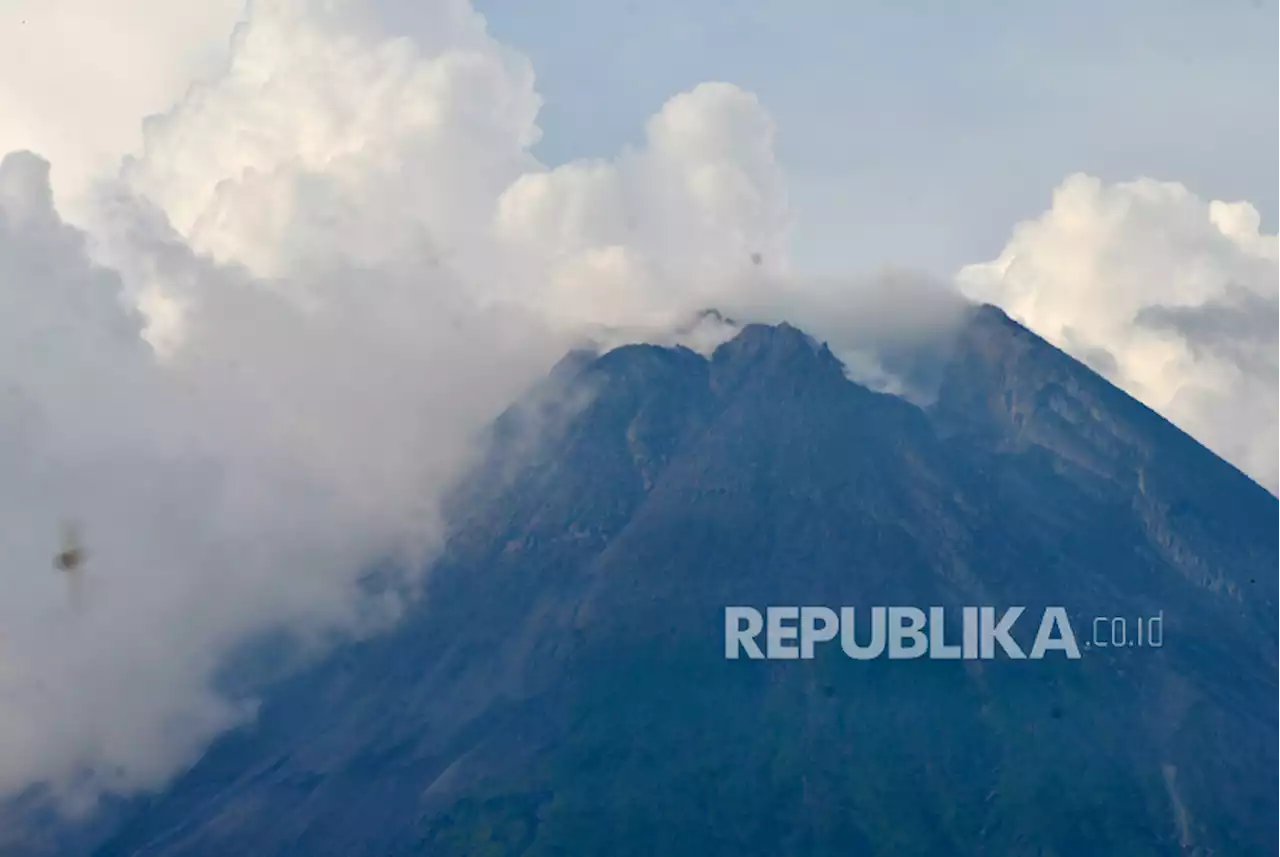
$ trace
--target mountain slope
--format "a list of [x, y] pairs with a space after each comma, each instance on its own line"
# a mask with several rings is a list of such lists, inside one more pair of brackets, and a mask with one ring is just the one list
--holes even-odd
[[[637, 346], [565, 359], [544, 390], [497, 421], [488, 460], [457, 492], [451, 538], [419, 609], [391, 634], [348, 646], [271, 692], [255, 727], [223, 738], [165, 794], [150, 800], [98, 855], [647, 855], [660, 854], [1249, 855], [1275, 852], [1277, 500], [1169, 424], [992, 308], [979, 308], [961, 333], [934, 406], [926, 410], [851, 383], [830, 351], [791, 326], [749, 326], [707, 360], [687, 350]], [[1164, 646], [1086, 651], [1080, 660], [850, 661], [832, 644], [811, 661], [725, 660], [723, 607], [781, 605], [1066, 606], [1083, 636], [1092, 617], [1164, 617]]]

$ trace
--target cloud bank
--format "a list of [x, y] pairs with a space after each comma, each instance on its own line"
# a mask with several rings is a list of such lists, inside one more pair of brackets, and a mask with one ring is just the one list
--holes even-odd
[[[781, 263], [785, 210], [768, 117], [752, 95], [717, 83], [677, 96], [650, 121], [647, 145], [612, 161], [547, 169], [532, 157], [539, 101], [527, 62], [487, 36], [483, 20], [464, 3], [437, 3], [423, 11], [412, 39], [384, 31], [376, 15], [353, 3], [255, 2], [235, 32], [224, 69], [144, 125], [142, 148], [96, 188], [83, 231], [64, 222], [53, 204], [47, 162], [27, 152], [8, 155], [0, 168], [0, 444], [3, 601], [0, 610], [0, 796], [42, 783], [73, 809], [103, 792], [127, 793], [160, 785], [218, 732], [252, 715], [252, 704], [215, 691], [218, 666], [243, 642], [282, 626], [304, 636], [360, 631], [394, 618], [399, 602], [362, 594], [360, 581], [372, 566], [392, 558], [418, 568], [438, 539], [438, 499], [469, 460], [478, 430], [588, 331], [626, 318], [649, 330], [702, 299], [674, 284], [724, 285], [735, 270]], [[87, 551], [84, 599], [74, 602], [53, 562], [69, 522], [79, 530]]]

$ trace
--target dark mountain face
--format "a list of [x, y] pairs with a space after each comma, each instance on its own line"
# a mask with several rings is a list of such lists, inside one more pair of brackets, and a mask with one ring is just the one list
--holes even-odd
[[[565, 359], [548, 383], [558, 395], [537, 394], [495, 424], [491, 457], [454, 498], [451, 539], [416, 613], [391, 634], [349, 646], [272, 691], [254, 728], [224, 737], [165, 794], [149, 801], [99, 854], [114, 855], [767, 855], [1257, 855], [1277, 852], [1277, 499], [1142, 406], [991, 308], [980, 308], [964, 327], [929, 411], [850, 383], [828, 349], [789, 326], [749, 326], [707, 360], [689, 351], [637, 346]], [[1065, 606], [1082, 647], [1080, 659], [850, 660], [833, 641], [810, 660], [725, 660], [724, 612], [727, 605], [942, 606], [958, 617], [962, 606]], [[1094, 617], [1137, 619], [1163, 615], [1163, 646], [1090, 648]]]

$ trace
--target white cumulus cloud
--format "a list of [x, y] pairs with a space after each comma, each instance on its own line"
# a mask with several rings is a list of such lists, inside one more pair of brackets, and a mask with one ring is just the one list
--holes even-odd
[[225, 58], [230, 30], [244, 6], [244, 0], [204, 0], [198, 3], [174, 3], [167, 0], [112, 0], [108, 3], [85, 0], [7, 0], [0, 4], [0, 145], [0, 153], [22, 149], [36, 150], [56, 164], [52, 178], [60, 203], [75, 206], [95, 172], [112, 168], [120, 155], [140, 143], [142, 118], [169, 106], [195, 80], [214, 73]]
[[773, 153], [774, 124], [754, 95], [724, 83], [707, 83], [671, 99], [647, 124], [645, 146], [607, 162], [572, 163], [547, 171], [524, 174], [499, 198], [495, 230], [504, 243], [517, 251], [520, 264], [536, 266], [544, 272], [542, 301], [563, 318], [602, 324], [668, 324], [704, 307], [732, 304], [745, 285], [786, 270], [788, 219], [784, 180]]
[[1277, 305], [1280, 274], [1277, 235], [1261, 233], [1259, 213], [1246, 202], [1206, 201], [1181, 184], [1148, 179], [1112, 184], [1082, 174], [1068, 177], [1054, 192], [1051, 208], [1038, 217], [1017, 226], [998, 259], [964, 268], [957, 279], [968, 296], [998, 305], [1061, 348], [1079, 358], [1272, 490], [1277, 490]]
[[[362, 593], [360, 579], [377, 563], [400, 558], [416, 568], [436, 543], [439, 497], [469, 461], [478, 430], [587, 332], [670, 305], [694, 307], [700, 282], [726, 289], [732, 271], [785, 265], [785, 200], [772, 154], [772, 122], [753, 96], [721, 83], [677, 95], [650, 122], [646, 147], [613, 160], [548, 169], [531, 155], [539, 103], [528, 61], [491, 39], [481, 18], [463, 1], [424, 5], [413, 39], [396, 34], [362, 3], [260, 0], [236, 28], [223, 69], [145, 123], [141, 146], [113, 176], [100, 176], [79, 229], [66, 223], [54, 203], [47, 162], [27, 152], [8, 155], [0, 168], [0, 544], [0, 798], [43, 783], [68, 806], [89, 806], [96, 794], [154, 788], [196, 756], [211, 736], [252, 714], [252, 701], [229, 698], [214, 686], [219, 665], [244, 642], [283, 626], [306, 637], [392, 619], [399, 604]], [[87, 553], [80, 598], [53, 560], [72, 524]]]

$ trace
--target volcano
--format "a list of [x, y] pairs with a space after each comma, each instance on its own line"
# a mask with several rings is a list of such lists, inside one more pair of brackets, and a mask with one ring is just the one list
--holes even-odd
[[[708, 357], [683, 349], [631, 344], [600, 355], [577, 351], [492, 426], [485, 458], [449, 501], [449, 537], [412, 612], [390, 633], [340, 646], [320, 662], [271, 688], [253, 725], [224, 736], [163, 793], [138, 802], [97, 857], [498, 855], [639, 857], [697, 855], [1257, 855], [1277, 853], [1277, 498], [1157, 415], [992, 307], [974, 308], [961, 326], [927, 407], [859, 386], [828, 347], [790, 325], [747, 325]], [[967, 606], [1064, 607], [1080, 643], [1080, 657], [851, 660], [832, 642], [807, 659], [725, 659], [725, 609], [730, 605], [937, 606], [956, 616]], [[1116, 642], [1110, 629], [1161, 618], [1160, 646], [1150, 634]]]

